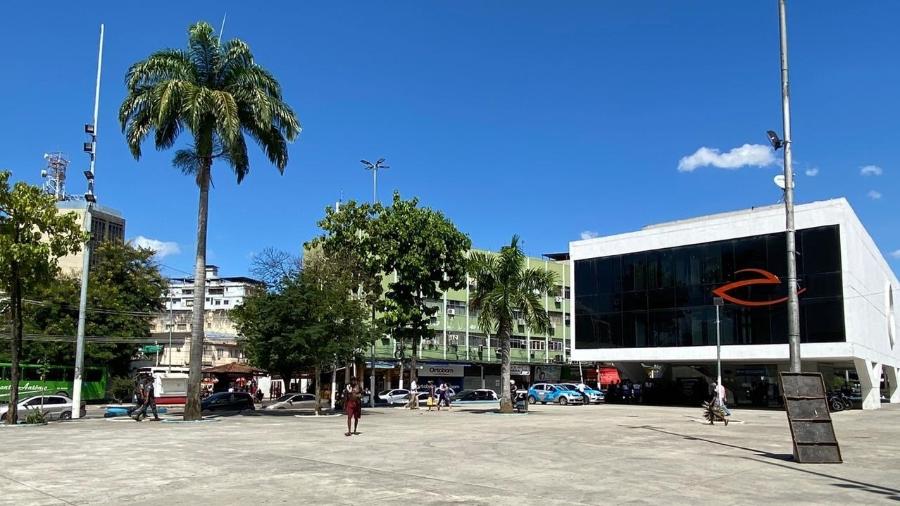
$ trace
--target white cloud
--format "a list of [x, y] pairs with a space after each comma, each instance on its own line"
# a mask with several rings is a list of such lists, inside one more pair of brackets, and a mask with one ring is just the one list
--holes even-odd
[[678, 165], [678, 172], [691, 172], [700, 167], [709, 166], [725, 169], [735, 170], [747, 166], [765, 167], [777, 162], [771, 147], [759, 144], [745, 144], [722, 154], [719, 149], [702, 147], [692, 154], [681, 158]]
[[600, 233], [593, 231], [586, 231], [588, 230], [581, 232], [580, 236], [582, 240], [592, 239], [598, 237]]
[[890, 253], [890, 256], [896, 259], [900, 259], [900, 249], [896, 250], [894, 250], [894, 251]]
[[883, 170], [881, 167], [874, 165], [868, 165], [861, 167], [860, 172], [861, 176], [879, 176], [883, 174]]
[[137, 236], [130, 241], [135, 247], [146, 248], [155, 251], [158, 258], [163, 258], [167, 256], [178, 254], [181, 252], [179, 245], [175, 242], [166, 241], [162, 241], [141, 236]]
[[810, 168], [805, 171], [806, 176], [813, 177], [817, 176], [819, 173], [819, 169], [817, 168]]
[[881, 199], [883, 195], [879, 192], [875, 190], [870, 190], [867, 194], [868, 197], [874, 200], [876, 200]]

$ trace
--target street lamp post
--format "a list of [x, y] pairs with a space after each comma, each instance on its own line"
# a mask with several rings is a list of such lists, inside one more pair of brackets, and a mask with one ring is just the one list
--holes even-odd
[[80, 418], [81, 391], [84, 365], [84, 356], [87, 294], [91, 248], [92, 208], [96, 200], [94, 193], [94, 177], [98, 126], [98, 116], [103, 48], [104, 25], [100, 24], [100, 31], [97, 70], [93, 114], [93, 123], [85, 126], [85, 132], [91, 135], [91, 143], [85, 143], [84, 150], [90, 154], [90, 170], [83, 172], [87, 180], [88, 190], [84, 197], [86, 202], [85, 213], [85, 229], [88, 234], [88, 238], [83, 247], [83, 263], [82, 268], [78, 319], [76, 339], [76, 356], [72, 394], [73, 403], [72, 418], [76, 419]]
[[[390, 167], [384, 164], [385, 158], [380, 158], [374, 163], [364, 160], [360, 160], [366, 170], [371, 170], [373, 175], [373, 205], [378, 203], [377, 196], [377, 174], [378, 170], [389, 168]], [[376, 392], [375, 385], [375, 345], [373, 344], [371, 348], [370, 389], [370, 393], [369, 397], [370, 403], [370, 407], [375, 407], [375, 396]], [[372, 319], [374, 324], [375, 318], [375, 309], [373, 305], [372, 312]], [[401, 384], [402, 382], [402, 364], [401, 366]]]
[[717, 356], [716, 360], [717, 364], [717, 386], [723, 385], [722, 384], [721, 355], [720, 323], [720, 309], [724, 302], [721, 297], [714, 297], [714, 303], [716, 311], [716, 352]]

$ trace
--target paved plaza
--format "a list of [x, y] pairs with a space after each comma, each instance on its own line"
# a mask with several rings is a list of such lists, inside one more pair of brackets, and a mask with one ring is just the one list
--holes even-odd
[[344, 437], [344, 418], [331, 416], [255, 415], [224, 417], [204, 423], [136, 423], [127, 419], [90, 419], [44, 426], [1, 428], [0, 504], [438, 504], [599, 504], [603, 503], [748, 504], [778, 503], [859, 504], [900, 499], [900, 405], [876, 411], [849, 411], [833, 415], [845, 464], [803, 465], [792, 463], [790, 434], [783, 411], [735, 410], [736, 424], [711, 426], [700, 423], [701, 409], [611, 405], [569, 407], [537, 405], [529, 415], [500, 415], [480, 410], [430, 412], [388, 408], [365, 410], [358, 436]]

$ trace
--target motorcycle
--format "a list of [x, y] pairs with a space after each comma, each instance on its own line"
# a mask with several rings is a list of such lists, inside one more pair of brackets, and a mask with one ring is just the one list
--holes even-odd
[[829, 408], [833, 412], [838, 412], [847, 409], [852, 409], [852, 402], [846, 394], [842, 392], [829, 392], [827, 395], [827, 401]]

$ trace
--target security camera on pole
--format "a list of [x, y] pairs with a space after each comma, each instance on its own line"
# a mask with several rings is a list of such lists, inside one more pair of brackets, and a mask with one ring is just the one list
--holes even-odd
[[97, 140], [97, 131], [104, 30], [104, 25], [100, 24], [100, 33], [93, 119], [93, 123], [85, 125], [84, 130], [91, 138], [90, 142], [84, 144], [84, 151], [90, 155], [90, 169], [84, 172], [87, 182], [88, 191], [84, 196], [86, 202], [85, 213], [85, 229], [88, 234], [88, 239], [83, 246], [83, 263], [82, 267], [78, 322], [76, 340], [76, 359], [72, 395], [73, 402], [72, 419], [80, 418], [80, 409], [76, 409], [81, 403], [81, 391], [84, 366], [85, 330], [86, 320], [86, 307], [91, 248], [92, 241], [90, 237], [92, 220], [91, 215], [92, 206], [97, 202], [94, 193], [94, 176]]
[[776, 184], [784, 190], [786, 221], [787, 270], [788, 298], [788, 334], [790, 365], [790, 372], [801, 372], [798, 288], [797, 278], [794, 210], [794, 183], [792, 167], [792, 149], [790, 111], [790, 90], [788, 74], [788, 57], [785, 0], [778, 0], [780, 28], [781, 86], [783, 118], [783, 140], [772, 129], [767, 132], [770, 142], [775, 150], [784, 148], [784, 178], [776, 178]]

